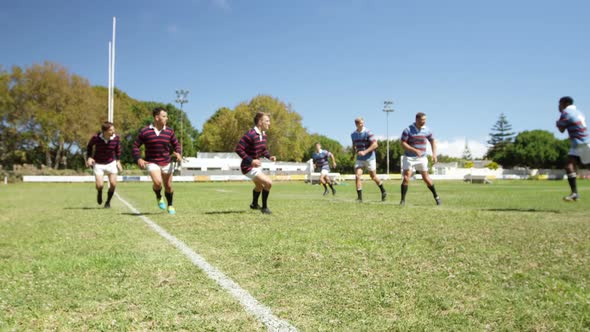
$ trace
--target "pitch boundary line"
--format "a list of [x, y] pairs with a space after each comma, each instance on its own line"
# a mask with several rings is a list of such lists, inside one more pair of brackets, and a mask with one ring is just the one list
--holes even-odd
[[239, 302], [246, 311], [255, 317], [266, 326], [269, 331], [297, 331], [297, 329], [286, 321], [279, 318], [272, 313], [270, 308], [262, 304], [235, 282], [218, 269], [206, 261], [202, 256], [198, 254], [183, 242], [169, 233], [156, 223], [141, 213], [117, 193], [115, 193], [116, 197], [125, 205], [137, 216], [143, 220], [146, 224], [162, 237], [166, 239], [175, 247], [179, 250], [196, 266], [206, 273], [209, 278], [213, 280]]

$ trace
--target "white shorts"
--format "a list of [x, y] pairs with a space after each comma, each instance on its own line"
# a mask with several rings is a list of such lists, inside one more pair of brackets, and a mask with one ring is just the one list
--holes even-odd
[[118, 174], [117, 164], [116, 160], [115, 160], [108, 164], [101, 164], [95, 163], [93, 167], [93, 171], [96, 176], [104, 176], [105, 172], [107, 175], [114, 174]]
[[428, 171], [428, 160], [426, 156], [418, 157], [413, 157], [405, 156], [405, 154], [402, 158], [402, 167], [404, 171], [409, 170], [414, 170], [418, 172]]
[[262, 173], [262, 167], [257, 167], [259, 168], [252, 168], [249, 172], [244, 175], [253, 181], [254, 179], [257, 175]]
[[376, 159], [366, 160], [359, 160], [357, 159], [355, 163], [355, 170], [359, 168], [366, 168], [370, 171], [376, 171]]
[[153, 163], [148, 163], [147, 166], [147, 171], [150, 172], [158, 170], [161, 170], [161, 173], [165, 174], [169, 174], [173, 173], [174, 169], [172, 166], [173, 164], [171, 163], [161, 166], [157, 164]]
[[590, 164], [590, 144], [581, 144], [576, 147], [570, 149], [569, 154], [571, 156], [575, 156], [579, 157], [582, 164]]
[[321, 169], [320, 171], [320, 175], [327, 175], [329, 174], [329, 170], [327, 169]]

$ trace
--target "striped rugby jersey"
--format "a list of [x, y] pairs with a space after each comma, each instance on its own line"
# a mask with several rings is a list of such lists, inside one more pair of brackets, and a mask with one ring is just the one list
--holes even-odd
[[271, 158], [270, 154], [267, 148], [267, 136], [265, 132], [261, 132], [256, 126], [247, 132], [240, 140], [235, 149], [235, 152], [242, 158], [241, 167], [241, 172], [246, 175], [253, 168], [251, 164], [253, 160], [262, 157]]
[[181, 148], [173, 130], [165, 126], [157, 135], [155, 126], [152, 124], [141, 129], [133, 146], [133, 156], [136, 161], [141, 158], [140, 146], [145, 144], [145, 161], [162, 166], [169, 164], [171, 160], [171, 149], [180, 154], [181, 152]]
[[577, 109], [575, 105], [570, 105], [562, 111], [559, 119], [556, 124], [559, 129], [563, 130], [567, 129], [572, 148], [576, 147], [580, 144], [585, 144], [589, 143], [588, 133], [587, 128], [585, 117], [583, 113]]
[[[408, 143], [411, 146], [423, 152], [423, 156], [426, 151], [427, 145], [428, 140], [431, 144], [434, 139], [433, 135], [429, 128], [426, 125], [419, 129], [417, 128], [415, 123], [414, 123], [404, 130], [402, 134], [401, 141]], [[405, 150], [404, 154], [405, 156], [412, 157], [417, 157], [417, 154], [412, 151]]]
[[[363, 128], [362, 132], [354, 131], [351, 135], [352, 143], [354, 147], [356, 152], [363, 151], [369, 148], [373, 142], [377, 141], [376, 140], [370, 130]], [[373, 150], [372, 152], [362, 157], [357, 155], [357, 160], [371, 160], [375, 159], [375, 153]]]
[[87, 158], [92, 157], [97, 164], [108, 164], [114, 161], [120, 159], [121, 151], [120, 140], [118, 136], [114, 135], [108, 139], [104, 139], [102, 132], [100, 132], [90, 138], [87, 146], [86, 153]]
[[315, 166], [321, 170], [324, 169], [329, 171], [330, 170], [328, 157], [329, 158], [331, 154], [329, 151], [325, 150], [320, 150], [320, 152], [315, 152], [312, 154], [312, 158], [315, 165]]

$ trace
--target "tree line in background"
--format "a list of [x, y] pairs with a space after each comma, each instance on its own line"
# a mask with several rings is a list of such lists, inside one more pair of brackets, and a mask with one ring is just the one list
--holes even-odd
[[[107, 120], [107, 87], [93, 86], [84, 78], [70, 73], [61, 65], [49, 62], [26, 68], [13, 67], [8, 71], [0, 67], [0, 164], [4, 169], [11, 170], [14, 165], [31, 164], [36, 166], [57, 169], [63, 168], [78, 169], [84, 168], [84, 155], [86, 146], [91, 136], [99, 131], [101, 123]], [[122, 162], [133, 163], [132, 154], [132, 146], [139, 129], [152, 121], [151, 110], [157, 106], [164, 106], [169, 112], [169, 125], [174, 128], [178, 128], [182, 116], [184, 123], [184, 152], [191, 154], [196, 153], [199, 132], [192, 127], [185, 113], [170, 104], [135, 100], [116, 88], [114, 102], [115, 108], [114, 123], [117, 133], [122, 139]]]
[[519, 167], [525, 167], [541, 169], [547, 169], [564, 168], [570, 145], [569, 139], [558, 139], [550, 132], [543, 130], [537, 130], [525, 131], [515, 134], [505, 115], [502, 113], [493, 128], [488, 143], [490, 147], [487, 152], [485, 158], [492, 160], [506, 168]]
[[[49, 62], [24, 68], [13, 66], [10, 71], [0, 68], [0, 166], [9, 171], [14, 165], [31, 164], [37, 167], [83, 169], [85, 148], [90, 137], [98, 131], [107, 114], [107, 87], [92, 86], [87, 79], [71, 73], [61, 65]], [[256, 112], [262, 111], [271, 114], [271, 127], [269, 135], [269, 149], [279, 160], [300, 162], [309, 160], [314, 150], [314, 143], [319, 142], [335, 155], [339, 172], [352, 173], [354, 165], [350, 148], [328, 137], [307, 131], [302, 124], [302, 118], [291, 106], [271, 96], [260, 95], [238, 105], [233, 109], [223, 107], [217, 110], [204, 124], [201, 132], [194, 128], [184, 112], [169, 103], [135, 100], [120, 90], [115, 89], [115, 109], [114, 124], [122, 142], [122, 163], [133, 166], [132, 146], [139, 129], [152, 122], [151, 110], [158, 105], [167, 108], [169, 115], [169, 126], [175, 129], [177, 137], [182, 141], [184, 156], [196, 156], [196, 151], [215, 152], [233, 151], [240, 138], [253, 124], [253, 117]], [[569, 145], [567, 139], [557, 139], [552, 133], [541, 130], [524, 131], [515, 135], [505, 115], [501, 114], [490, 135], [489, 148], [486, 158], [506, 167], [561, 168], [566, 158]], [[391, 173], [400, 173], [399, 161], [403, 151], [399, 140], [391, 140], [389, 155]], [[387, 141], [380, 141], [377, 153], [378, 173], [386, 173]], [[439, 156], [439, 162], [464, 162], [471, 157], [467, 144], [462, 158]], [[183, 131], [178, 130], [183, 122]]]

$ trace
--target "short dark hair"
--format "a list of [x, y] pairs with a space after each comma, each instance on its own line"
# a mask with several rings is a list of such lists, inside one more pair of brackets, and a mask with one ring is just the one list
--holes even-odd
[[152, 113], [153, 117], [154, 117], [160, 114], [162, 111], [167, 112], [167, 110], [165, 108], [161, 107], [157, 107], [153, 109]]
[[113, 125], [113, 123], [108, 121], [105, 121], [101, 126], [101, 131], [103, 132], [109, 130]]
[[561, 98], [560, 97], [559, 103], [563, 105], [568, 106], [572, 105], [574, 102], [573, 98], [569, 96], [565, 96]]
[[268, 114], [263, 112], [257, 112], [254, 118], [254, 123], [255, 127], [257, 125], [259, 120], [264, 116], [268, 116]]
[[426, 116], [426, 114], [422, 112], [418, 112], [415, 117], [418, 118], [423, 118], [421, 117]]

